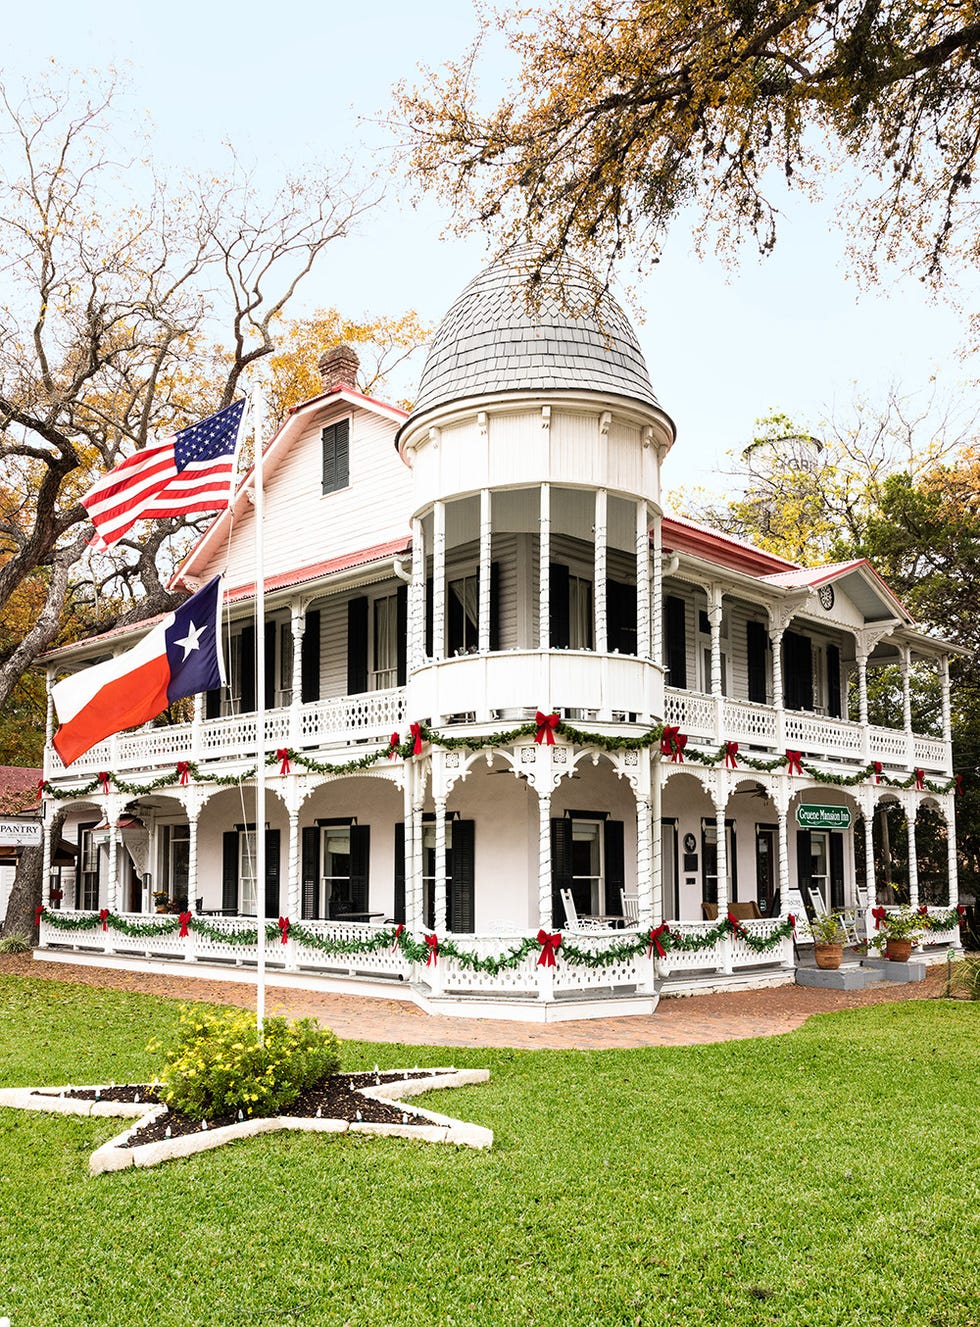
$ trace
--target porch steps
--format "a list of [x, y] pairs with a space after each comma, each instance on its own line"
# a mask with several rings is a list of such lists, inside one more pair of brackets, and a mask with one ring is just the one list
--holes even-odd
[[416, 990], [414, 997], [415, 1003], [427, 1014], [551, 1024], [550, 1023], [587, 1019], [648, 1015], [655, 1012], [660, 998], [656, 993], [626, 993], [601, 997], [580, 996], [563, 998], [548, 1001], [532, 998], [496, 997], [480, 993], [435, 996]]
[[781, 967], [764, 970], [760, 969], [741, 970], [728, 974], [711, 971], [681, 971], [665, 976], [661, 988], [661, 998], [681, 998], [695, 995], [714, 994], [783, 986], [793, 984], [794, 969]]
[[862, 990], [880, 980], [879, 975], [861, 964], [844, 964], [836, 970], [825, 970], [807, 966], [799, 966], [796, 971], [796, 984], [800, 986], [845, 991]]

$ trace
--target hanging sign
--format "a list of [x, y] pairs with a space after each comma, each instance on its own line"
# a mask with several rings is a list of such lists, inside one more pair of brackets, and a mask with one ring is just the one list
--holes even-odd
[[836, 830], [841, 831], [849, 829], [852, 823], [851, 812], [848, 806], [811, 804], [798, 804], [796, 815], [798, 825], [802, 828], [810, 830]]
[[42, 845], [42, 826], [40, 820], [34, 819], [20, 819], [8, 817], [0, 818], [0, 846], [29, 846], [36, 847]]

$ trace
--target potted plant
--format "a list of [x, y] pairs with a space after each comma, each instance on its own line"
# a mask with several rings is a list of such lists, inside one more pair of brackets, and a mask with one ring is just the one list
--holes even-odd
[[814, 942], [814, 955], [816, 966], [824, 970], [833, 970], [840, 967], [843, 955], [843, 945], [846, 937], [837, 914], [831, 913], [815, 916], [809, 923]]
[[171, 905], [171, 901], [168, 894], [164, 891], [153, 891], [152, 897], [156, 912], [161, 913], [167, 913]]
[[879, 948], [883, 948], [885, 957], [891, 961], [905, 962], [909, 960], [913, 946], [917, 942], [924, 930], [923, 918], [907, 906], [895, 913], [891, 913], [886, 916], [875, 942]]

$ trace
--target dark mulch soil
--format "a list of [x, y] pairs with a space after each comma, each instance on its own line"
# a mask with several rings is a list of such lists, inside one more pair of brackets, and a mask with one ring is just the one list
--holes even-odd
[[[407, 1072], [371, 1072], [333, 1075], [303, 1093], [279, 1114], [302, 1118], [322, 1118], [356, 1121], [423, 1126], [431, 1122], [408, 1106], [400, 1107], [361, 1095], [356, 1089], [389, 1082], [432, 1077], [452, 1072], [448, 1070], [416, 1070]], [[134, 1131], [123, 1146], [134, 1147], [164, 1139], [200, 1132], [203, 1121], [169, 1109], [163, 1116]], [[144, 1102], [149, 1106], [159, 1103], [158, 1090], [152, 1086], [135, 1084], [95, 1088], [66, 1088], [64, 1092], [39, 1094], [91, 1101]], [[213, 1129], [238, 1122], [237, 1113], [207, 1118], [207, 1129]]]

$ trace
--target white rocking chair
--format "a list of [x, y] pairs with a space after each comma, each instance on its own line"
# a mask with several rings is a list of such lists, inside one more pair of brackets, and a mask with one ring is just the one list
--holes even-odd
[[621, 902], [624, 927], [630, 924], [637, 924], [639, 919], [639, 910], [638, 893], [628, 893], [625, 889], [621, 889]]
[[559, 890], [565, 914], [566, 922], [565, 926], [566, 930], [576, 932], [588, 932], [603, 931], [607, 929], [602, 923], [592, 918], [585, 917], [579, 918], [570, 887]]

